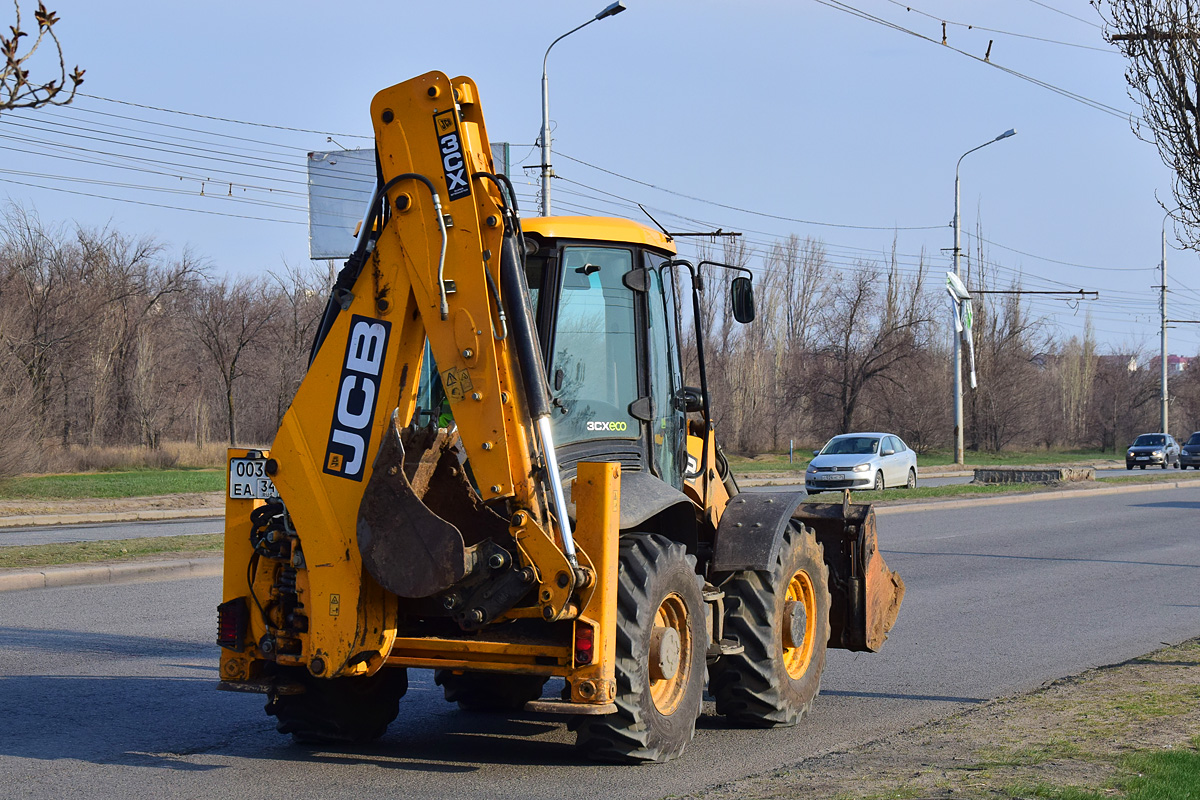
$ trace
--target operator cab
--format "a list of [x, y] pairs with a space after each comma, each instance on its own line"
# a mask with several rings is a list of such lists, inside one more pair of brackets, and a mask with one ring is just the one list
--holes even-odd
[[527, 274], [554, 407], [553, 426], [561, 469], [570, 476], [580, 460], [618, 460], [624, 471], [647, 471], [680, 490], [687, 456], [684, 408], [673, 399], [682, 395], [680, 337], [674, 270], [662, 266], [676, 254], [673, 243], [659, 232], [627, 220], [589, 217], [556, 217], [524, 219]]

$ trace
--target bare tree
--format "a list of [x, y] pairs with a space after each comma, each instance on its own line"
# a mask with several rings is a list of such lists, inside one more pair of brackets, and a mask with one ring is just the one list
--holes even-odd
[[1157, 379], [1153, 371], [1138, 367], [1146, 358], [1135, 349], [1127, 353], [1099, 358], [1094, 381], [1094, 393], [1089, 408], [1089, 417], [1094, 438], [1103, 450], [1116, 451], [1136, 435], [1147, 430], [1157, 430], [1156, 416], [1158, 391]]
[[298, 267], [285, 263], [281, 273], [270, 273], [280, 311], [272, 328], [273, 349], [271, 355], [275, 381], [274, 404], [275, 412], [274, 427], [278, 427], [294, 395], [307, 371], [309, 353], [324, 307], [328, 283], [327, 277], [320, 269]]
[[894, 248], [890, 264], [882, 272], [877, 265], [860, 262], [855, 273], [835, 285], [831, 292], [831, 298], [820, 314], [821, 328], [825, 337], [820, 352], [822, 365], [814, 393], [832, 405], [838, 412], [837, 433], [852, 432], [864, 388], [876, 380], [888, 381], [901, 391], [905, 390], [892, 372], [915, 355], [924, 343], [925, 330], [931, 321], [930, 309], [923, 295], [924, 267], [922, 262], [913, 278], [905, 279], [901, 273]]
[[[72, 101], [79, 85], [83, 82], [84, 71], [77, 66], [68, 74], [60, 42], [53, 28], [60, 20], [55, 12], [47, 10], [40, 0], [34, 15], [37, 26], [37, 36], [23, 50], [21, 39], [30, 36], [22, 27], [20, 0], [14, 0], [15, 24], [10, 27], [10, 36], [0, 36], [0, 48], [6, 56], [6, 62], [0, 73], [0, 110], [41, 107], [47, 105], [65, 105]], [[32, 80], [26, 64], [48, 41], [56, 51], [59, 76], [49, 81]]]
[[1109, 0], [1103, 7], [1097, 2], [1105, 23], [1105, 34], [1126, 56], [1130, 65], [1125, 73], [1131, 99], [1139, 106], [1141, 114], [1131, 120], [1134, 133], [1145, 141], [1155, 144], [1165, 165], [1174, 172], [1173, 191], [1178, 211], [1173, 213], [1188, 229], [1184, 244], [1194, 249], [1200, 248], [1200, 3], [1195, 0]]
[[209, 282], [195, 292], [187, 318], [187, 323], [197, 343], [207, 356], [209, 364], [216, 372], [223, 393], [228, 429], [228, 440], [231, 446], [237, 444], [235, 392], [238, 382], [245, 374], [245, 357], [262, 343], [258, 339], [278, 312], [278, 306], [268, 301], [269, 294], [265, 281], [249, 279], [234, 281], [225, 278]]

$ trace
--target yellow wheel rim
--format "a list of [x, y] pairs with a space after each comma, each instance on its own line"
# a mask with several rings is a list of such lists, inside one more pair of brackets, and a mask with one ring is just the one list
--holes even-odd
[[[813, 655], [816, 624], [816, 606], [814, 585], [810, 576], [803, 570], [798, 570], [791, 578], [788, 584], [784, 607], [781, 636], [783, 644], [782, 655], [786, 671], [792, 679], [799, 679], [808, 669]], [[801, 642], [790, 641], [793, 637], [791, 633], [792, 618], [789, 612], [793, 607], [792, 603], [802, 603], [805, 616], [803, 638]]]
[[[682, 597], [673, 592], [662, 601], [655, 615], [649, 655], [651, 662], [649, 672], [651, 698], [658, 711], [665, 716], [675, 712], [686, 694], [691, 678], [691, 654], [694, 644], [691, 639], [687, 608]], [[667, 648], [666, 660], [676, 666], [664, 675], [658, 666], [664, 657], [658, 648]]]

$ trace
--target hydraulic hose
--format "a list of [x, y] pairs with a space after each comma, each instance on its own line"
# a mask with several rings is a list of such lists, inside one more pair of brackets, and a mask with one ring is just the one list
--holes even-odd
[[551, 408], [547, 376], [535, 329], [530, 302], [530, 295], [517, 239], [516, 225], [507, 225], [501, 248], [501, 276], [503, 295], [508, 304], [508, 314], [511, 321], [510, 334], [513, 349], [524, 379], [527, 404], [536, 428], [554, 505], [554, 510], [560, 526], [564, 554], [573, 567], [579, 567], [551, 426]]

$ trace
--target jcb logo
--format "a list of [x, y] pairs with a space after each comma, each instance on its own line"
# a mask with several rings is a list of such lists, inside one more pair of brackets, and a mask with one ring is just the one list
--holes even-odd
[[449, 198], [454, 200], [470, 195], [470, 190], [466, 168], [466, 163], [453, 110], [435, 114], [435, 125], [439, 135], [438, 139]]
[[622, 432], [627, 430], [627, 423], [622, 421], [589, 421], [586, 425], [586, 431], [603, 431]]
[[354, 314], [351, 323], [345, 359], [338, 386], [338, 392], [324, 464], [325, 473], [358, 481], [362, 479], [370, 433], [373, 421], [380, 379], [383, 371], [390, 323]]

